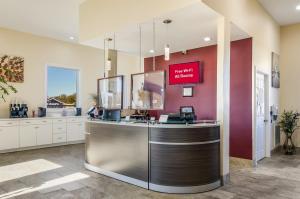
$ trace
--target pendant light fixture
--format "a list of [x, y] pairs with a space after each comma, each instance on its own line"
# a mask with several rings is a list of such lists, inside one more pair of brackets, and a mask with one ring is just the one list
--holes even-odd
[[[111, 70], [111, 63], [112, 61], [110, 57], [109, 56], [109, 52], [108, 55], [106, 62], [106, 70], [109, 71]], [[106, 39], [108, 43], [108, 53], [109, 51], [109, 45], [112, 40], [112, 38], [108, 38]]]
[[168, 40], [168, 25], [173, 22], [171, 21], [173, 20], [167, 19], [162, 22], [165, 24], [166, 24], [166, 43], [164, 48], [165, 60], [165, 61], [169, 61], [170, 59], [170, 46]]

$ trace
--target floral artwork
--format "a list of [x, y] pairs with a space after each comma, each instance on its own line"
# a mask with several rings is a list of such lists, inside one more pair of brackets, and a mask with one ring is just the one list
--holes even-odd
[[24, 81], [24, 58], [22, 57], [6, 55], [0, 55], [0, 76], [2, 77], [8, 82], [23, 83]]

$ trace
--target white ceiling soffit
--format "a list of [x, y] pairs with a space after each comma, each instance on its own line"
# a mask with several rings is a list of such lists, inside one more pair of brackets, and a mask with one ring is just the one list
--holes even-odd
[[280, 25], [288, 25], [298, 23], [300, 23], [300, 11], [296, 10], [296, 6], [300, 4], [300, 0], [259, 0], [259, 1], [262, 5], [270, 14]]
[[[189, 49], [192, 49], [212, 45], [217, 43], [217, 24], [218, 14], [202, 3], [196, 3], [196, 4], [189, 6], [172, 13], [154, 19], [155, 25], [155, 43], [154, 45], [153, 28], [153, 21], [149, 21], [141, 24], [142, 36], [141, 46], [142, 50], [142, 56], [147, 57], [154, 56], [149, 50], [155, 50], [155, 55], [162, 55], [163, 53], [165, 44], [169, 43], [171, 52], [177, 52]], [[139, 37], [140, 33], [139, 29], [139, 25], [134, 25], [116, 33], [111, 33], [83, 43], [82, 44], [91, 46], [103, 49], [104, 43], [104, 38], [116, 38], [115, 43], [110, 41], [109, 48], [115, 48], [120, 51], [132, 54], [139, 55], [140, 49], [140, 42]], [[231, 38], [233, 41], [250, 37], [236, 26], [232, 25], [231, 32]], [[171, 19], [172, 23], [168, 27], [168, 31], [163, 21], [165, 19]], [[212, 40], [208, 42], [204, 41], [204, 37], [210, 37]]]
[[37, 35], [42, 36], [68, 41], [70, 37], [74, 37], [74, 41], [76, 41], [78, 37], [79, 27], [79, 5], [86, 0], [0, 0], [0, 27], [11, 29], [23, 32], [31, 33]]

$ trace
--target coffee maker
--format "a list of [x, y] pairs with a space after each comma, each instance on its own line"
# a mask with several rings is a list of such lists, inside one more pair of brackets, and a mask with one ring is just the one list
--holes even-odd
[[28, 108], [27, 104], [10, 104], [10, 118], [27, 118], [28, 116]]
[[38, 107], [38, 117], [46, 117], [46, 108], [42, 107]]

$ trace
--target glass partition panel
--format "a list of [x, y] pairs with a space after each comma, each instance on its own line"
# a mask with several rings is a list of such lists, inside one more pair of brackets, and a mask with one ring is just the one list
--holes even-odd
[[100, 79], [98, 81], [98, 92], [99, 106], [106, 109], [122, 109], [123, 107], [123, 76], [119, 76], [115, 77], [112, 77]]
[[156, 72], [152, 72], [137, 74], [132, 75], [132, 81], [131, 89], [132, 87], [131, 100], [131, 105], [132, 109], [147, 110], [163, 110], [164, 108], [165, 86], [165, 71], [154, 71]]

